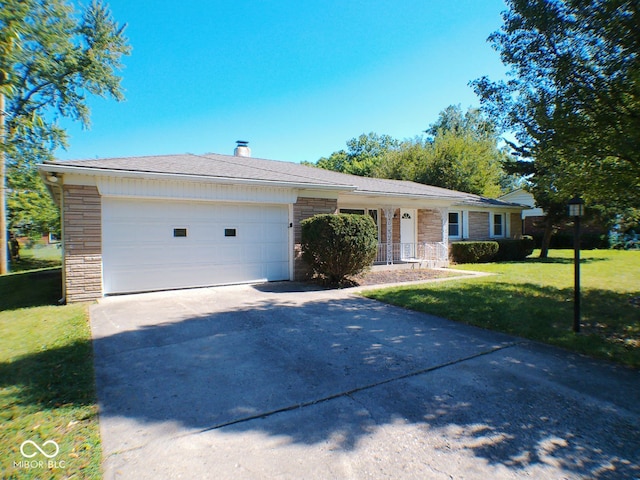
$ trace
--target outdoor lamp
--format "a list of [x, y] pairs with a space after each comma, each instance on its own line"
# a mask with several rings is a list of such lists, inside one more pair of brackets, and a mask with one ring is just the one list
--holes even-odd
[[576, 217], [580, 217], [584, 215], [584, 201], [578, 196], [577, 196], [569, 200], [568, 204], [569, 216]]
[[568, 215], [574, 217], [574, 309], [573, 332], [580, 332], [580, 217], [584, 215], [584, 200], [577, 195], [568, 202]]

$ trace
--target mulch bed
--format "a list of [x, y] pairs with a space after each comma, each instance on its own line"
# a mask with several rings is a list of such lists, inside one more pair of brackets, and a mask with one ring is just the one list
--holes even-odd
[[449, 272], [441, 270], [421, 269], [394, 269], [396, 270], [374, 271], [357, 276], [352, 279], [355, 285], [360, 286], [419, 281], [422, 280], [429, 280], [448, 277], [461, 274], [458, 272]]

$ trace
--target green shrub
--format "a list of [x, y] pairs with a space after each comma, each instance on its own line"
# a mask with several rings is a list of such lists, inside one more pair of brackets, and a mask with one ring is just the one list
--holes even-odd
[[338, 285], [345, 283], [346, 277], [359, 274], [372, 264], [377, 252], [377, 228], [372, 218], [368, 216], [349, 214], [321, 214], [301, 221], [302, 233], [302, 258], [310, 267], [313, 273], [327, 284]]
[[535, 242], [531, 236], [525, 236], [520, 239], [500, 239], [496, 240], [498, 244], [499, 248], [497, 253], [493, 260], [496, 261], [519, 261], [523, 260], [528, 256], [532, 254], [535, 247]]
[[498, 252], [499, 246], [496, 241], [466, 241], [464, 242], [456, 242], [452, 243], [450, 252], [451, 260], [455, 263], [486, 263], [491, 261]]

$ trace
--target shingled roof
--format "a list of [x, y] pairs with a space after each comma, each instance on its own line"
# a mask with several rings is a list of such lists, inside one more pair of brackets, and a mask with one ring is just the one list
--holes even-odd
[[45, 162], [42, 167], [71, 172], [75, 170], [80, 170], [87, 174], [92, 171], [106, 173], [111, 172], [130, 173], [134, 175], [145, 174], [158, 174], [188, 176], [206, 179], [228, 180], [231, 184], [235, 180], [241, 181], [270, 182], [295, 186], [324, 187], [334, 187], [357, 194], [409, 197], [417, 197], [452, 200], [458, 205], [468, 205], [506, 207], [520, 207], [520, 205], [438, 187], [407, 181], [362, 177], [289, 162], [210, 153], [202, 155], [184, 154], [65, 161], [53, 162]]

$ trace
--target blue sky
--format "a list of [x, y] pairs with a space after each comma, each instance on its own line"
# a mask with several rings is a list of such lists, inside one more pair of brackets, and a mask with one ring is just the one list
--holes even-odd
[[126, 33], [133, 49], [122, 72], [126, 101], [90, 99], [92, 125], [89, 131], [67, 121], [63, 123], [70, 135], [68, 149], [56, 152], [59, 159], [97, 158], [178, 153], [232, 153], [236, 140], [249, 140], [254, 157], [293, 161], [315, 161], [345, 147], [346, 140], [371, 131], [401, 139], [415, 137], [437, 119], [438, 113], [449, 105], [474, 106], [480, 105], [468, 82], [485, 74], [497, 80], [505, 75], [497, 53], [486, 42], [486, 38], [502, 24], [500, 14], [505, 8], [503, 0], [326, 0], [320, 1], [198, 0], [141, 2], [129, 0], [112, 0], [108, 3], [116, 21], [127, 24]]

